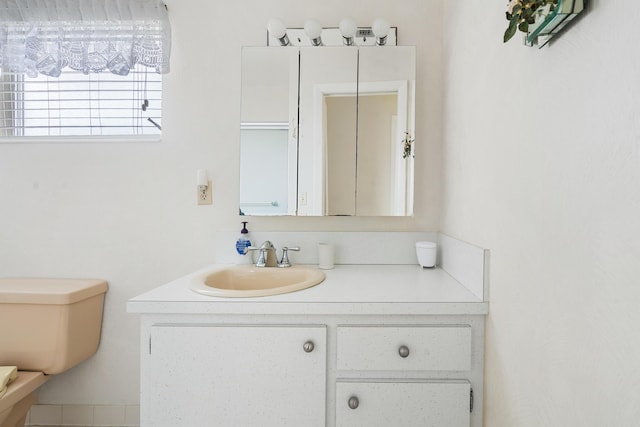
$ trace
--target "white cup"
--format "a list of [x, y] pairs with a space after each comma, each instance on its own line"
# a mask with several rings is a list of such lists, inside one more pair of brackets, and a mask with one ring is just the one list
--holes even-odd
[[329, 243], [318, 243], [318, 268], [323, 270], [330, 269], [334, 269], [334, 246]]
[[426, 241], [416, 242], [416, 252], [419, 265], [424, 268], [426, 267], [428, 268], [436, 266], [436, 257], [437, 247], [436, 243]]

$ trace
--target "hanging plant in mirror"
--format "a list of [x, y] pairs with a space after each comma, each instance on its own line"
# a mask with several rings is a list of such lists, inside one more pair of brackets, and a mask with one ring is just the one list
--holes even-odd
[[409, 157], [413, 157], [412, 151], [412, 147], [414, 142], [414, 138], [412, 138], [408, 132], [405, 132], [405, 136], [403, 140], [402, 139], [403, 151], [403, 159], [405, 159]]
[[530, 25], [534, 24], [538, 15], [552, 12], [558, 4], [558, 0], [510, 0], [506, 13], [506, 19], [510, 22], [503, 36], [504, 42], [509, 41], [515, 34], [517, 30], [527, 34]]

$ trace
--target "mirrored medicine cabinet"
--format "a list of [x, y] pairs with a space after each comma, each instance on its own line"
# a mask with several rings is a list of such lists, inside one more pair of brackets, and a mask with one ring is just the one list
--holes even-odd
[[240, 213], [245, 215], [352, 216], [409, 216], [413, 215], [414, 163], [411, 145], [407, 153], [404, 140], [414, 140], [415, 94], [415, 46], [396, 46], [324, 47], [244, 47], [242, 51], [242, 74], [240, 174]]

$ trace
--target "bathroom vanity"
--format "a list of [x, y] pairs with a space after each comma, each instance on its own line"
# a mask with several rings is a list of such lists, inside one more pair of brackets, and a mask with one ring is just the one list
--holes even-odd
[[141, 426], [341, 426], [415, 426], [480, 427], [482, 422], [483, 358], [484, 324], [489, 304], [441, 268], [422, 269], [416, 265], [340, 265], [326, 272], [326, 280], [317, 286], [288, 294], [253, 298], [219, 298], [198, 294], [190, 289], [190, 284], [209, 269], [201, 270], [132, 299], [128, 304], [128, 311], [141, 314]]

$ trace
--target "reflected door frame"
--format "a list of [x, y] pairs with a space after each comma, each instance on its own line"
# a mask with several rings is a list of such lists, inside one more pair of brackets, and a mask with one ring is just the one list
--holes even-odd
[[[312, 173], [313, 185], [313, 191], [309, 201], [311, 208], [309, 215], [326, 215], [327, 197], [326, 190], [327, 163], [326, 142], [325, 97], [340, 95], [344, 96], [349, 95], [355, 96], [373, 94], [397, 94], [397, 124], [394, 137], [398, 142], [399, 150], [393, 150], [395, 154], [391, 160], [394, 164], [393, 189], [392, 205], [390, 215], [405, 215], [408, 195], [410, 190], [407, 178], [408, 174], [406, 161], [402, 156], [401, 143], [406, 131], [410, 131], [410, 121], [408, 115], [408, 92], [409, 82], [405, 80], [390, 81], [349, 83], [318, 84], [314, 85], [313, 114], [314, 131], [313, 144], [313, 169]], [[356, 122], [356, 129], [360, 125]]]

